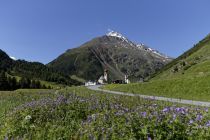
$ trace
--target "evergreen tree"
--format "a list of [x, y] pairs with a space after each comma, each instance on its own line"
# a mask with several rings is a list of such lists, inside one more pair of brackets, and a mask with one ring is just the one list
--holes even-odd
[[9, 90], [9, 86], [6, 75], [5, 76], [5, 72], [1, 72], [0, 75], [0, 90]]
[[10, 78], [12, 77], [8, 77], [7, 80], [9, 85], [9, 89], [12, 90], [14, 90], [18, 88], [17, 82], [15, 77]]
[[44, 83], [42, 86], [42, 89], [47, 89], [47, 88]]
[[36, 81], [35, 84], [35, 88], [40, 89], [41, 88], [41, 84], [40, 81]]
[[13, 87], [14, 90], [19, 88], [18, 87], [17, 81], [15, 77], [13, 77], [11, 81], [12, 88], [13, 86], [14, 88]]
[[30, 88], [31, 84], [31, 80], [27, 78], [26, 79], [26, 87], [29, 88]]
[[20, 88], [24, 89], [25, 88], [30, 88], [30, 80], [26, 78], [21, 78], [20, 82], [19, 80]]
[[32, 80], [30, 88], [35, 89], [36, 87], [36, 81], [34, 80]]

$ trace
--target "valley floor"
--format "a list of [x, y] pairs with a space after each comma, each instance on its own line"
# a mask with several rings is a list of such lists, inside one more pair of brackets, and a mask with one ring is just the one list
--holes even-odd
[[155, 99], [144, 99], [139, 97], [123, 96], [119, 95], [101, 94], [105, 92], [90, 90], [84, 87], [72, 87], [59, 90], [19, 90], [12, 92], [0, 92], [0, 139], [61, 139], [65, 140], [72, 139], [153, 139], [159, 140], [164, 139], [210, 139], [210, 116], [208, 108], [199, 106], [193, 106], [167, 102], [154, 100]]

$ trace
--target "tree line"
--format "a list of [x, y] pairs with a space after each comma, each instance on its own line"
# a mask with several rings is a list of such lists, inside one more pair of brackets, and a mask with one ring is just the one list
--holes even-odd
[[[28, 62], [24, 60], [19, 60], [15, 61], [10, 58], [5, 52], [0, 49], [0, 72], [3, 71], [12, 76], [17, 76], [27, 78], [22, 80], [23, 81], [30, 81], [26, 79], [38, 79], [45, 81], [54, 82], [60, 84], [72, 86], [70, 85], [81, 85], [82, 83], [70, 78], [68, 74], [67, 76], [66, 74], [49, 67], [48, 66], [38, 62]], [[33, 80], [29, 80], [32, 81], [28, 84], [32, 84]], [[33, 88], [33, 85], [32, 86]]]
[[18, 75], [22, 77], [25, 77], [30, 79], [37, 78], [42, 80], [51, 82], [55, 82], [59, 84], [70, 85], [78, 85], [82, 84], [77, 81], [70, 78], [69, 76], [57, 71], [46, 66], [41, 63], [37, 62], [29, 62], [22, 60], [17, 60], [14, 65], [12, 69], [12, 70], [8, 71], [12, 74], [10, 75]]
[[32, 80], [28, 78], [21, 78], [19, 81], [14, 77], [7, 76], [5, 72], [3, 71], [1, 72], [0, 73], [0, 90], [12, 90], [21, 89], [19, 88], [24, 89], [48, 89], [52, 88], [49, 86], [47, 87], [46, 85], [42, 84], [41, 83], [39, 80]]

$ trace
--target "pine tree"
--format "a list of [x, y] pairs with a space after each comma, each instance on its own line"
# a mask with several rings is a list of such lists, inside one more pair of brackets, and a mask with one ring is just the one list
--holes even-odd
[[5, 76], [5, 72], [1, 72], [0, 75], [0, 90], [9, 90], [9, 86], [6, 75]]
[[40, 81], [36, 81], [35, 84], [36, 86], [35, 87], [36, 89], [40, 89], [41, 88], [41, 84]]
[[45, 84], [43, 84], [42, 87], [42, 89], [46, 89], [47, 88]]
[[12, 90], [14, 90], [18, 88], [16, 78], [14, 77], [10, 78], [12, 77], [8, 77], [7, 80], [9, 85], [9, 89]]
[[26, 88], [30, 88], [31, 84], [31, 80], [27, 78], [26, 79]]
[[24, 78], [21, 78], [20, 82], [19, 80], [20, 88], [24, 89], [25, 88], [29, 88], [30, 86], [28, 79]]
[[36, 81], [34, 80], [32, 80], [30, 88], [35, 89], [36, 87]]
[[11, 80], [11, 84], [13, 88], [13, 90], [19, 89], [18, 88], [17, 81], [15, 77], [14, 76]]

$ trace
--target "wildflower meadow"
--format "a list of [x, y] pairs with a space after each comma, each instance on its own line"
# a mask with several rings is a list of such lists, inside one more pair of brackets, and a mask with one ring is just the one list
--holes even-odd
[[57, 92], [53, 91], [45, 93], [35, 93], [31, 94], [27, 93], [19, 93], [13, 92], [13, 94], [5, 93], [4, 96], [1, 94], [0, 102], [12, 101], [12, 98], [21, 98], [26, 100], [21, 102], [21, 100], [11, 107], [5, 108], [4, 114], [1, 118], [0, 129], [0, 139], [50, 139], [54, 140], [83, 139], [89, 139], [93, 140], [98, 139], [139, 139], [154, 140], [187, 139], [210, 139], [210, 124], [209, 109], [205, 107], [192, 106], [179, 104], [174, 104], [166, 102], [162, 102], [151, 99], [143, 99], [136, 97], [132, 97], [113, 95], [91, 91], [83, 87], [77, 87], [73, 88], [63, 89]]

